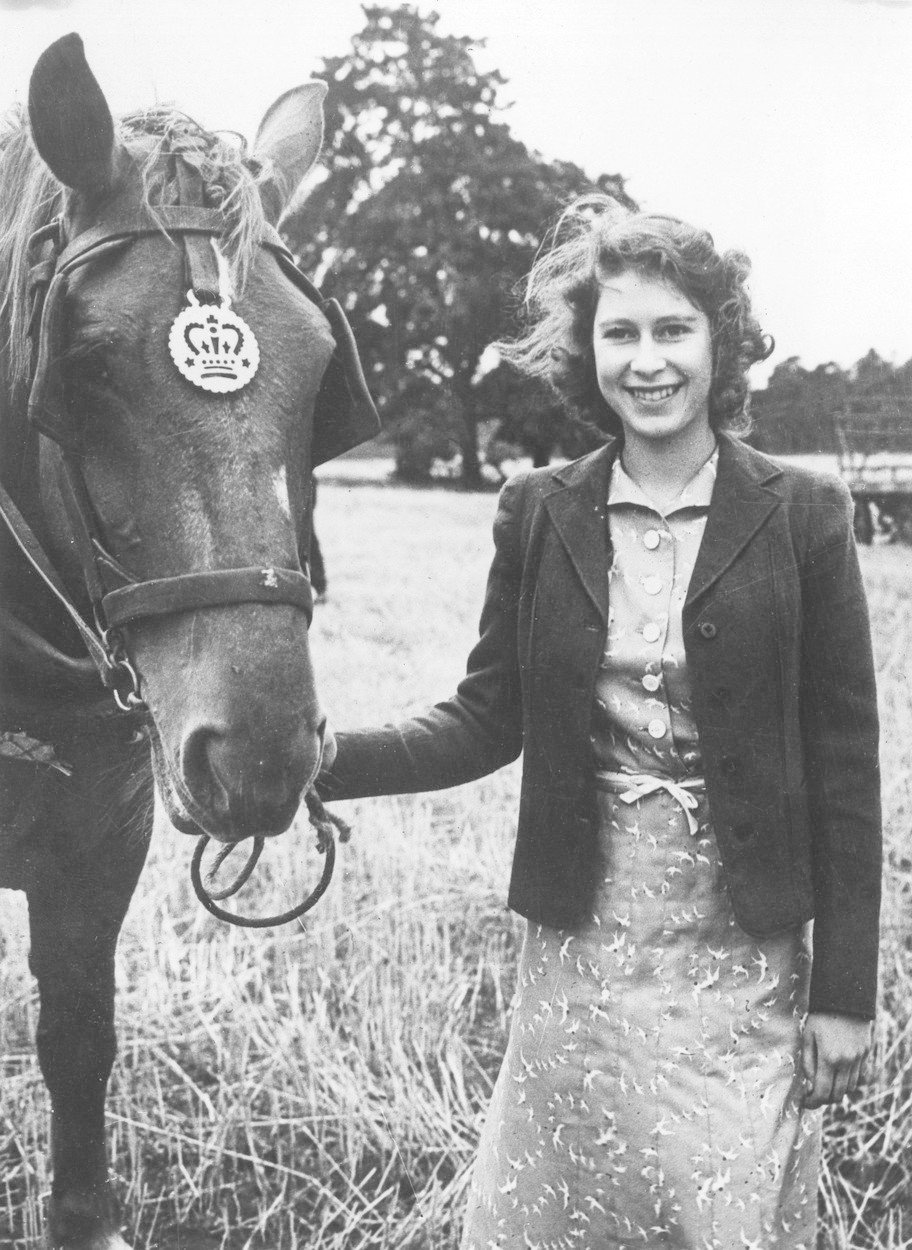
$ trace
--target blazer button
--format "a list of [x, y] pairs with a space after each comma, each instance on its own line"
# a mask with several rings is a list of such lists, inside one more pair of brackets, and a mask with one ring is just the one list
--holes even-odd
[[705, 621], [699, 624], [699, 632], [702, 637], [707, 640], [711, 640], [715, 638], [717, 634], [717, 628], [713, 622]]
[[749, 821], [745, 821], [735, 825], [732, 830], [733, 837], [740, 842], [745, 842], [749, 841], [754, 837], [756, 832], [754, 824]]
[[712, 691], [712, 697], [716, 703], [722, 706], [726, 705], [731, 701], [732, 693], [729, 687], [721, 686]]
[[731, 777], [737, 774], [740, 768], [740, 761], [737, 757], [728, 755], [722, 757], [720, 764], [721, 770], [724, 775]]

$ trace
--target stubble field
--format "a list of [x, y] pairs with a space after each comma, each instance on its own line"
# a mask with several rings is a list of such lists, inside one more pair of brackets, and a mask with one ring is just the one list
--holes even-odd
[[[445, 1250], [456, 1245], [467, 1172], [505, 1040], [521, 922], [504, 909], [518, 779], [516, 766], [474, 785], [439, 794], [337, 805], [355, 827], [329, 893], [304, 924], [259, 932], [226, 928], [200, 910], [189, 885], [190, 840], [160, 826], [124, 931], [118, 960], [120, 1049], [108, 1103], [111, 1156], [127, 1237], [137, 1249], [225, 1250]], [[451, 692], [473, 639], [489, 555], [494, 496], [328, 485], [321, 487], [318, 520], [330, 574], [330, 600], [318, 610], [312, 635], [321, 688], [332, 722], [340, 728], [397, 717]], [[912, 552], [881, 546], [861, 553], [872, 605], [885, 735], [883, 754], [887, 844], [881, 1007], [868, 1086], [852, 1104], [827, 1113], [822, 1248], [912, 1247]], [[31, 1043], [38, 1009], [26, 965], [25, 906], [21, 895], [0, 893], [0, 1247], [33, 1250], [47, 1190], [47, 1102]], [[295, 832], [270, 845], [254, 882], [240, 897], [249, 910], [276, 910], [301, 896], [320, 865], [303, 821]]]

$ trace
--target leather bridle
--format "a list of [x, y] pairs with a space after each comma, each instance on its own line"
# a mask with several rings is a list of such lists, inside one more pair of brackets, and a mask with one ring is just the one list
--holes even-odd
[[[191, 289], [210, 286], [212, 241], [224, 232], [221, 212], [192, 204], [136, 210], [129, 218], [90, 228], [64, 243], [60, 219], [34, 233], [30, 242], [31, 253], [46, 252], [30, 268], [29, 285], [32, 362], [28, 406], [28, 423], [61, 449], [59, 483], [92, 612], [89, 620], [80, 610], [31, 527], [0, 484], [0, 516], [26, 560], [74, 623], [103, 683], [123, 712], [147, 711], [138, 674], [130, 658], [123, 628], [135, 621], [239, 603], [286, 604], [305, 612], [309, 626], [313, 613], [313, 595], [305, 561], [299, 569], [276, 566], [206, 570], [147, 580], [135, 579], [105, 547], [84, 477], [56, 363], [69, 280], [78, 269], [124, 250], [139, 238], [164, 234], [176, 238], [184, 251]], [[340, 410], [339, 430], [316, 432], [313, 447], [315, 464], [375, 435], [379, 426], [346, 318], [336, 300], [324, 300], [298, 267], [276, 231], [264, 222], [259, 243], [272, 252], [286, 276], [327, 316], [338, 349], [322, 383], [330, 405]], [[208, 893], [201, 880], [201, 860], [209, 838], [204, 834], [198, 841], [191, 872], [194, 888], [203, 905], [220, 919], [251, 928], [280, 924], [301, 916], [314, 905], [330, 883], [334, 860], [333, 828], [346, 838], [346, 822], [326, 812], [313, 790], [305, 798], [325, 862], [320, 882], [300, 904], [279, 916], [250, 918], [221, 910], [215, 900], [231, 896], [248, 877], [262, 850], [263, 839], [257, 836], [247, 866], [227, 891]]]
[[[31, 307], [30, 327], [34, 361], [28, 407], [29, 423], [61, 448], [62, 458], [59, 486], [70, 522], [91, 608], [91, 620], [85, 620], [35, 536], [5, 491], [0, 490], [0, 514], [29, 563], [75, 623], [103, 682], [123, 711], [144, 709], [139, 679], [128, 653], [123, 627], [141, 619], [247, 602], [290, 605], [306, 613], [309, 625], [313, 612], [313, 593], [306, 569], [263, 566], [198, 571], [149, 580], [136, 580], [104, 546], [75, 447], [75, 434], [62, 410], [63, 396], [54, 380], [55, 352], [59, 350], [60, 325], [67, 285], [76, 270], [127, 248], [138, 238], [165, 233], [178, 239], [187, 252], [191, 279], [200, 269], [195, 243], [222, 234], [223, 214], [213, 209], [181, 205], [140, 211], [131, 219], [90, 228], [62, 246], [59, 221], [35, 233], [30, 244], [34, 250], [50, 243], [52, 253], [31, 266], [29, 284]], [[265, 223], [259, 242], [276, 256], [283, 271], [319, 308], [332, 312], [299, 269], [276, 231]]]

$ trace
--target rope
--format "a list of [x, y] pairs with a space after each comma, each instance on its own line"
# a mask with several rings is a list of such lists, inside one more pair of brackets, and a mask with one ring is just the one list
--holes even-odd
[[217, 853], [214, 864], [209, 871], [206, 888], [209, 898], [214, 901], [222, 901], [232, 896], [239, 891], [250, 877], [259, 859], [265, 844], [265, 838], [261, 836], [254, 836], [252, 849], [240, 873], [229, 885], [219, 890], [212, 888], [217, 873], [224, 863], [239, 846], [236, 842], [227, 844]]
[[[191, 862], [191, 881], [197, 897], [205, 909], [216, 918], [239, 927], [264, 928], [285, 924], [301, 917], [317, 903], [330, 884], [335, 863], [334, 829], [340, 842], [347, 842], [351, 835], [351, 827], [340, 817], [327, 811], [317, 793], [311, 789], [305, 796], [309, 819], [317, 834], [317, 851], [326, 856], [323, 872], [317, 885], [305, 899], [290, 909], [275, 916], [251, 917], [229, 912], [220, 907], [218, 903], [238, 892], [250, 877], [261, 855], [266, 840], [261, 836], [254, 837], [252, 849], [241, 871], [229, 886], [214, 892], [203, 885], [201, 868], [203, 856], [210, 839], [206, 834], [198, 839]], [[239, 844], [233, 843], [220, 849], [208, 878], [210, 887], [214, 874]]]

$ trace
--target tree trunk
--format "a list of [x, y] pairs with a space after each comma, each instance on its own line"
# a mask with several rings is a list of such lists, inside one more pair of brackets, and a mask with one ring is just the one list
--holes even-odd
[[468, 490], [480, 488], [483, 484], [478, 444], [478, 417], [475, 396], [470, 387], [462, 387], [457, 392], [462, 411], [460, 438], [460, 449], [462, 461], [461, 478], [462, 487]]
[[530, 445], [533, 462], [533, 468], [538, 468], [547, 467], [550, 463], [553, 446], [542, 441], [536, 441]]

